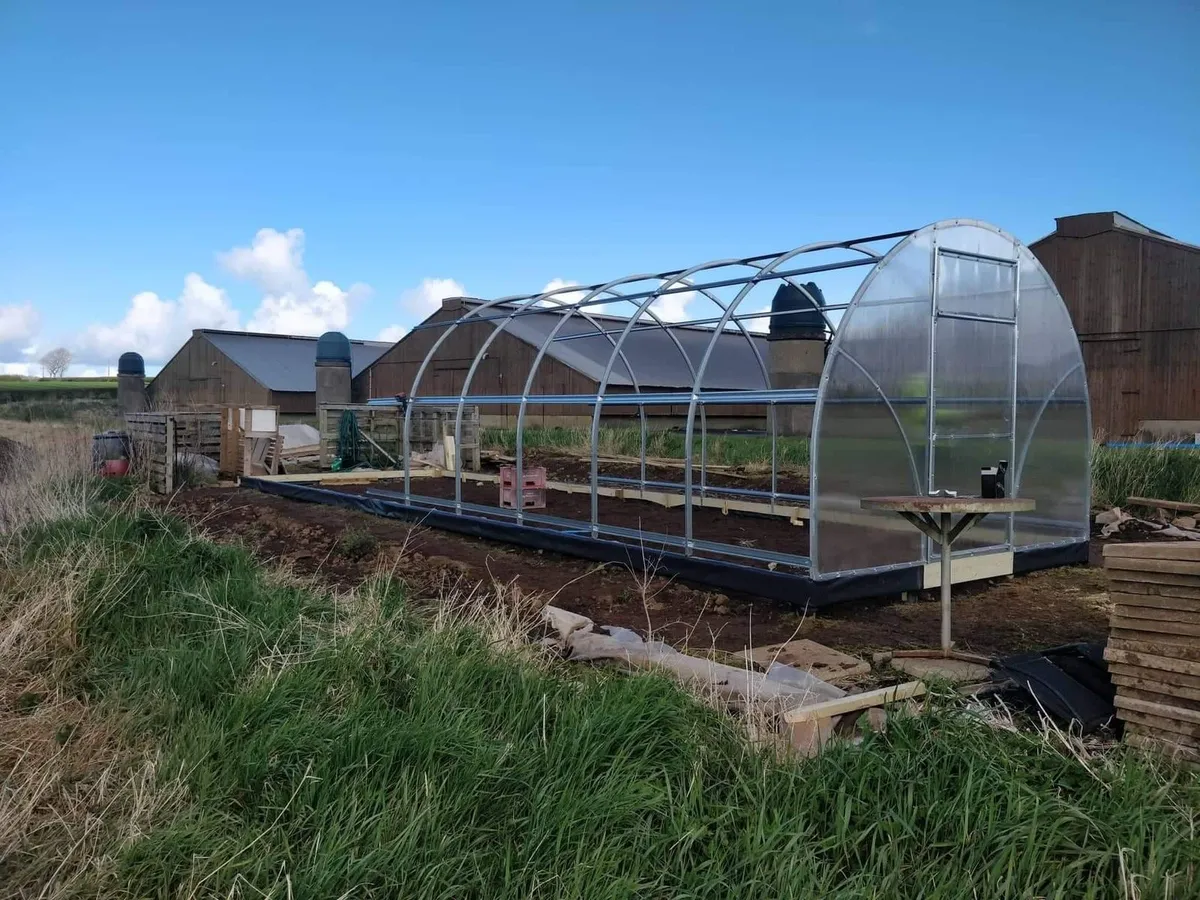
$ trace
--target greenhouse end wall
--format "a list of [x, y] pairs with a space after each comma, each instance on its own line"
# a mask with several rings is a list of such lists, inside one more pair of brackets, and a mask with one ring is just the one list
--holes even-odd
[[812, 575], [829, 578], [843, 572], [920, 565], [939, 559], [939, 550], [895, 514], [861, 509], [864, 497], [941, 491], [978, 495], [980, 467], [1008, 463], [1008, 494], [1036, 500], [1032, 513], [990, 517], [956, 547], [956, 554], [1023, 551], [1085, 541], [1088, 536], [1091, 437], [1085, 374], [1079, 344], [1061, 297], [1033, 254], [1016, 239], [989, 225], [952, 219], [919, 230], [894, 247], [864, 281], [843, 316], [831, 345], [817, 401], [812, 448]]

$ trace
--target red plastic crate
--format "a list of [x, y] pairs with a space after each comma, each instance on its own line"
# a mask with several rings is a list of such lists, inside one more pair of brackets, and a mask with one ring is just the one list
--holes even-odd
[[[520, 497], [520, 509], [546, 509], [546, 468], [538, 466], [527, 469], [522, 473]], [[500, 470], [500, 494], [499, 505], [503, 508], [517, 508], [516, 466], [502, 466]]]
[[[526, 468], [522, 474], [522, 487], [526, 489], [539, 489], [544, 491], [546, 486], [546, 471], [543, 466]], [[500, 487], [512, 489], [516, 487], [516, 466], [502, 466], [500, 470]]]
[[[526, 488], [521, 493], [521, 509], [546, 509], [546, 490], [542, 488]], [[500, 491], [500, 500], [499, 505], [503, 508], [515, 508], [516, 488], [501, 486]]]

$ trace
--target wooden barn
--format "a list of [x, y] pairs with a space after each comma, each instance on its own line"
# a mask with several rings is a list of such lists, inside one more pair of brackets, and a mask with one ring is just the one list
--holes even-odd
[[1200, 248], [1153, 230], [1118, 212], [1101, 212], [1057, 218], [1055, 231], [1030, 245], [1054, 281], [1065, 302], [1081, 342], [1089, 383], [1094, 432], [1106, 438], [1166, 437], [1200, 432]]
[[[629, 366], [616, 365], [609, 379], [609, 393], [629, 392], [636, 386], [643, 392], [690, 389], [693, 385], [692, 366], [698, 366], [713, 332], [703, 327], [676, 326], [671, 329], [688, 357], [687, 361], [664, 330], [640, 329], [630, 334], [623, 346]], [[574, 314], [548, 345], [530, 390], [531, 394], [595, 394], [613, 349], [611, 341], [584, 318]], [[469, 395], [521, 395], [534, 360], [564, 314], [548, 308], [512, 319], [490, 346], [470, 386]], [[413, 393], [413, 380], [423, 360], [446, 328], [479, 302], [455, 298], [444, 301], [442, 307], [354, 378], [353, 396], [385, 397]], [[457, 396], [462, 390], [468, 370], [483, 344], [512, 309], [506, 307], [487, 311], [482, 321], [457, 327], [437, 351], [416, 393], [421, 396]], [[703, 388], [717, 390], [765, 388], [765, 380], [753, 347], [740, 332], [722, 332], [707, 370]], [[529, 405], [526, 420], [530, 425], [583, 426], [591, 422], [581, 406]], [[709, 427], [764, 426], [766, 410], [760, 406], [722, 406], [708, 412]], [[518, 405], [495, 405], [480, 404], [481, 422], [491, 425], [515, 425]], [[648, 408], [658, 425], [675, 424], [686, 414], [686, 406]], [[634, 406], [607, 407], [603, 414], [607, 421], [627, 420], [638, 415]], [[591, 314], [610, 333], [624, 327], [627, 319]], [[752, 339], [764, 361], [768, 358], [766, 339], [755, 335]]]
[[[156, 406], [200, 406], [226, 404], [277, 406], [282, 414], [315, 415], [316, 374], [315, 369], [317, 338], [245, 332], [197, 329], [153, 380], [148, 389], [151, 401]], [[387, 343], [351, 340], [352, 375], [358, 375], [391, 346]], [[367, 399], [356, 394], [354, 400]]]

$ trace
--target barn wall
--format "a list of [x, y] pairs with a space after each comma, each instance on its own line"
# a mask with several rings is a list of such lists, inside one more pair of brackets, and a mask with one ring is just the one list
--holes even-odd
[[296, 392], [272, 391], [270, 404], [278, 407], [281, 415], [316, 415], [316, 405], [315, 392]]
[[267, 405], [272, 402], [270, 392], [250, 376], [203, 336], [193, 335], [152, 381], [148, 389], [152, 404], [160, 408], [186, 406], [230, 404], [253, 405]]
[[[354, 379], [353, 395], [357, 403], [372, 397], [389, 397], [401, 393], [411, 393], [412, 382], [425, 357], [444, 330], [431, 328], [413, 331]], [[419, 395], [459, 395], [471, 364], [494, 327], [489, 322], [459, 326], [442, 346], [422, 379]], [[471, 386], [470, 394], [521, 394], [539, 349], [503, 332], [488, 347], [488, 355], [476, 371]], [[531, 394], [592, 394], [598, 390], [598, 382], [546, 355], [541, 361]], [[528, 406], [526, 421], [531, 425], [583, 425], [589, 423], [593, 408], [575, 405]], [[764, 426], [766, 410], [762, 407], [738, 406], [710, 408], [711, 427]], [[485, 424], [515, 425], [518, 408], [516, 404], [479, 407]], [[647, 408], [647, 414], [674, 424], [687, 413], [687, 405]], [[637, 419], [635, 407], [606, 408], [604, 419], [611, 424]], [[462, 306], [441, 309], [422, 324], [451, 323], [465, 311]], [[610, 387], [610, 394], [633, 390], [625, 387]], [[651, 385], [642, 385], [643, 391], [655, 388]]]
[[1125, 231], [1111, 230], [1084, 237], [1051, 235], [1031, 247], [1050, 274], [1063, 297], [1080, 338], [1089, 381], [1095, 431], [1105, 437], [1134, 437], [1144, 420], [1200, 420], [1200, 250]]

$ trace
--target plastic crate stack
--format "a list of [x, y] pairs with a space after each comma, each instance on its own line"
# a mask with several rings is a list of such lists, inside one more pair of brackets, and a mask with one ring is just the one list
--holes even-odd
[[1125, 724], [1126, 741], [1137, 746], [1163, 750], [1192, 763], [1200, 763], [1200, 544], [1159, 542], [1109, 545], [1104, 550], [1112, 610], [1110, 635], [1105, 655], [1116, 690], [1117, 715]]
[[[521, 509], [546, 509], [546, 472], [544, 467], [531, 467], [523, 471], [519, 493]], [[516, 466], [502, 466], [500, 470], [500, 507], [517, 509], [518, 493]]]

